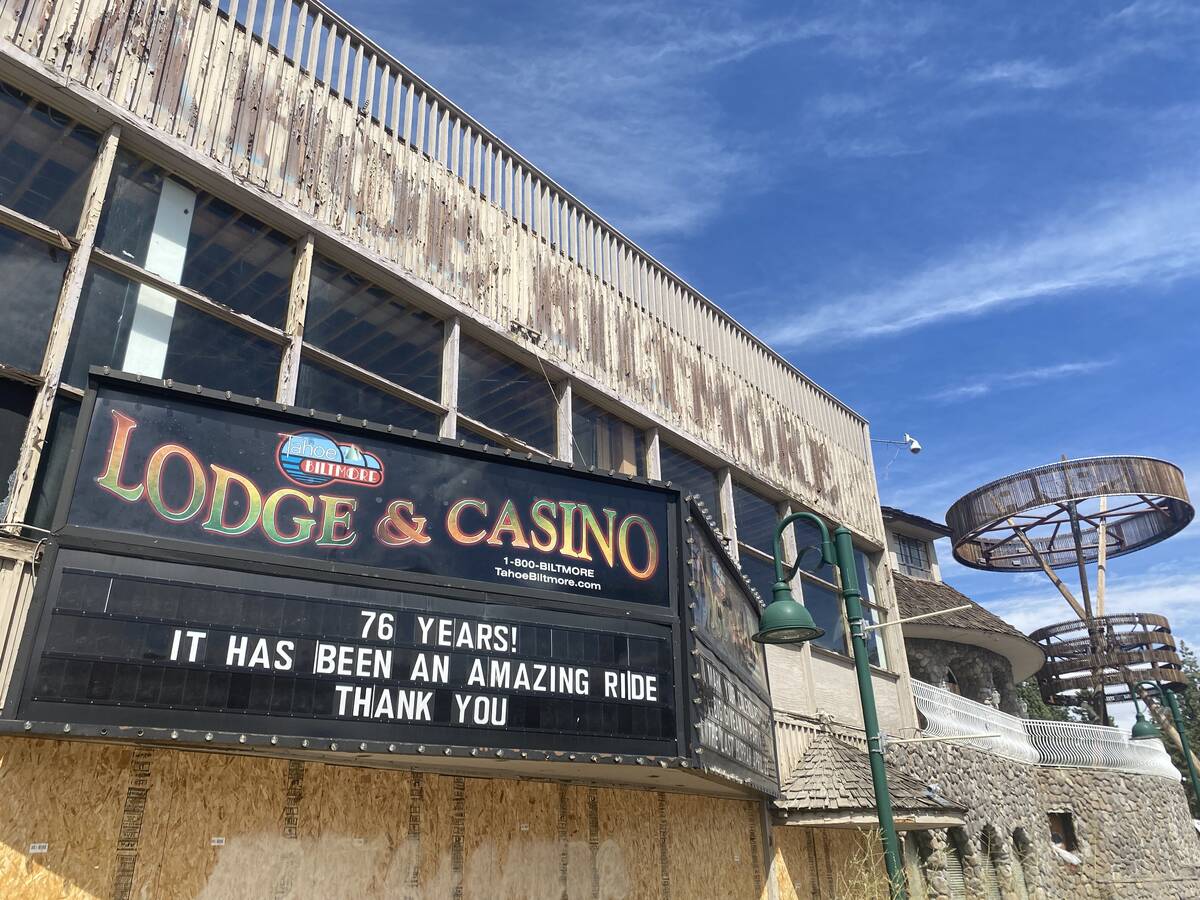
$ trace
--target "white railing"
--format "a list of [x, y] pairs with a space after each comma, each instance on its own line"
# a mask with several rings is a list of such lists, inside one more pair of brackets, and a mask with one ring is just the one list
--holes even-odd
[[[1113, 727], [1075, 723], [1022, 719], [914, 679], [912, 685], [918, 709], [925, 719], [924, 732], [926, 736], [951, 738], [960, 743], [1023, 762], [1049, 766], [1103, 769], [1158, 776], [1177, 780], [1181, 779], [1161, 741], [1132, 741], [1123, 730]], [[997, 735], [993, 737], [966, 737], [983, 734]]]
[[1121, 729], [1104, 726], [1074, 723], [1034, 720], [1026, 720], [1025, 725], [1034, 746], [1038, 752], [1041, 764], [1067, 767], [1098, 768], [1157, 775], [1178, 780], [1180, 776], [1160, 740], [1133, 741]]
[[[918, 708], [925, 718], [924, 734], [931, 737], [954, 738], [958, 742], [1026, 763], [1039, 763], [1039, 754], [1032, 743], [1021, 719], [986, 705], [975, 702], [943, 689], [937, 688], [914, 679], [912, 685]], [[967, 737], [967, 735], [995, 735], [995, 737]]]

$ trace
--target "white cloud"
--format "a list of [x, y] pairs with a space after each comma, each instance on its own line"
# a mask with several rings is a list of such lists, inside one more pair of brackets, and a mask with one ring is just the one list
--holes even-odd
[[1082, 73], [1078, 67], [1069, 66], [1065, 67], [1053, 66], [1039, 61], [1018, 59], [993, 63], [985, 68], [969, 73], [965, 79], [968, 83], [975, 84], [1006, 83], [1013, 86], [1037, 90], [1055, 89], [1073, 83]]
[[[679, 4], [664, 0], [568, 5], [545, 21], [516, 17], [479, 38], [452, 38], [399, 26], [390, 10], [366, 8], [353, 19], [399, 57], [478, 117], [539, 167], [635, 238], [689, 233], [717, 216], [735, 188], [741, 194], [764, 188], [780, 173], [779, 145], [789, 140], [776, 116], [721, 106], [730, 101], [714, 78], [727, 78], [753, 96], [767, 89], [756, 74], [740, 82], [739, 63], [784, 46], [803, 56], [868, 60], [895, 53], [930, 27], [924, 13], [896, 15], [870, 7], [830, 5], [804, 13], [752, 14], [736, 2]], [[856, 157], [899, 153], [896, 141], [846, 140], [836, 154]]]
[[1058, 363], [1054, 365], [1030, 368], [1014, 372], [997, 373], [975, 377], [965, 382], [939, 391], [931, 395], [929, 399], [942, 402], [953, 402], [978, 398], [994, 392], [1037, 385], [1045, 382], [1093, 373], [1113, 365], [1114, 359]]
[[1107, 190], [1102, 201], [1041, 221], [1020, 238], [1001, 237], [990, 242], [971, 245], [932, 265], [892, 280], [877, 289], [826, 302], [813, 309], [802, 309], [782, 326], [766, 330], [766, 338], [777, 346], [796, 347], [819, 339], [825, 342], [896, 334], [948, 320], [982, 315], [1029, 304], [1053, 300], [1088, 289], [1138, 286], [1151, 288], [1200, 274], [1200, 183], [1193, 174], [1187, 177]]

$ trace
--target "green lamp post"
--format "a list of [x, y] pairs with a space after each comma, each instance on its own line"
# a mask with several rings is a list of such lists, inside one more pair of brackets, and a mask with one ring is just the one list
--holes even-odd
[[844, 527], [835, 528], [832, 541], [827, 527], [821, 519], [811, 513], [800, 512], [787, 515], [777, 525], [773, 544], [776, 581], [772, 589], [773, 599], [761, 615], [759, 629], [753, 640], [763, 643], [785, 644], [806, 642], [821, 637], [825, 631], [817, 626], [808, 610], [794, 599], [789, 584], [799, 568], [799, 558], [786, 572], [782, 555], [782, 537], [787, 527], [797, 520], [807, 520], [820, 531], [822, 563], [836, 566], [840, 577], [842, 599], [845, 606], [851, 637], [878, 818], [882, 836], [885, 864], [894, 900], [906, 900], [906, 893], [899, 846], [884, 761], [882, 738], [869, 666], [862, 608], [850, 532]]
[[1161, 733], [1156, 724], [1146, 718], [1135, 696], [1134, 701], [1136, 719], [1131, 731], [1131, 739], [1136, 741], [1156, 739], [1161, 739]]
[[[1164, 701], [1170, 711], [1175, 729], [1179, 737], [1182, 752], [1188, 771], [1189, 780], [1194, 798], [1200, 803], [1200, 776], [1197, 772], [1185, 730], [1185, 725], [1178, 701], [1173, 691], [1166, 690], [1162, 683], [1155, 681], [1153, 682], [1143, 682], [1142, 686], [1153, 685], [1156, 689], [1160, 700]], [[1133, 728], [1137, 729], [1137, 722]]]

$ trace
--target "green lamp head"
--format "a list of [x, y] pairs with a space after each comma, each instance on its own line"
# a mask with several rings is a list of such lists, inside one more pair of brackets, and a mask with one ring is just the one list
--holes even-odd
[[1161, 739], [1161, 733], [1157, 726], [1151, 721], [1147, 720], [1139, 709], [1136, 715], [1136, 720], [1132, 728], [1131, 739], [1136, 740]]
[[753, 640], [760, 643], [785, 644], [807, 642], [820, 637], [825, 633], [823, 629], [817, 626], [810, 613], [805, 607], [794, 600], [790, 589], [786, 582], [780, 581], [774, 585], [772, 591], [774, 598], [760, 616], [760, 630], [753, 636]]

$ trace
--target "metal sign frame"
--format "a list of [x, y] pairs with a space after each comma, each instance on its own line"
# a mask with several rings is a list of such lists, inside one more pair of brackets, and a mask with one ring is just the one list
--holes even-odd
[[[729, 766], [701, 747], [698, 735], [701, 712], [695, 695], [700, 663], [693, 614], [685, 609], [684, 575], [687, 565], [685, 519], [697, 519], [712, 533], [707, 517], [676, 488], [636, 476], [614, 476], [576, 470], [572, 464], [557, 460], [545, 461], [499, 448], [449, 440], [309, 410], [301, 412], [267, 401], [95, 369], [83, 404], [54, 519], [54, 535], [46, 541], [42, 563], [46, 576], [37, 580], [5, 705], [0, 731], [15, 729], [29, 701], [32, 679], [49, 624], [53, 577], [60, 553], [93, 551], [155, 562], [386, 590], [419, 592], [452, 600], [481, 601], [533, 615], [548, 611], [585, 616], [594, 621], [642, 622], [670, 630], [675, 721], [674, 749], [630, 744], [625, 749], [610, 745], [602, 752], [589, 753], [583, 742], [566, 741], [550, 749], [530, 746], [529, 741], [509, 741], [513, 746], [473, 746], [465, 742], [471, 729], [454, 725], [444, 734], [432, 734], [423, 742], [361, 739], [334, 719], [312, 720], [319, 726], [312, 735], [254, 730], [242, 714], [208, 714], [201, 728], [182, 711], [178, 722], [131, 723], [117, 708], [51, 721], [26, 720], [22, 728], [27, 732], [155, 741], [276, 752], [317, 750], [386, 755], [465, 756], [644, 765], [684, 768], [770, 796], [778, 795], [778, 782], [729, 762]], [[80, 470], [86, 438], [99, 390], [104, 385], [178, 398], [184, 402], [236, 408], [293, 425], [300, 421], [363, 433], [365, 437], [414, 441], [448, 453], [497, 459], [534, 470], [558, 471], [605, 484], [633, 481], [662, 492], [676, 512], [670, 516], [661, 559], [666, 568], [670, 603], [665, 607], [588, 597], [520, 584], [512, 586], [344, 563], [332, 563], [232, 547], [217, 549], [183, 539], [145, 538], [67, 524], [66, 517]], [[751, 588], [719, 539], [711, 535], [729, 572], [751, 599]], [[755, 685], [752, 692], [770, 709], [769, 691]]]

